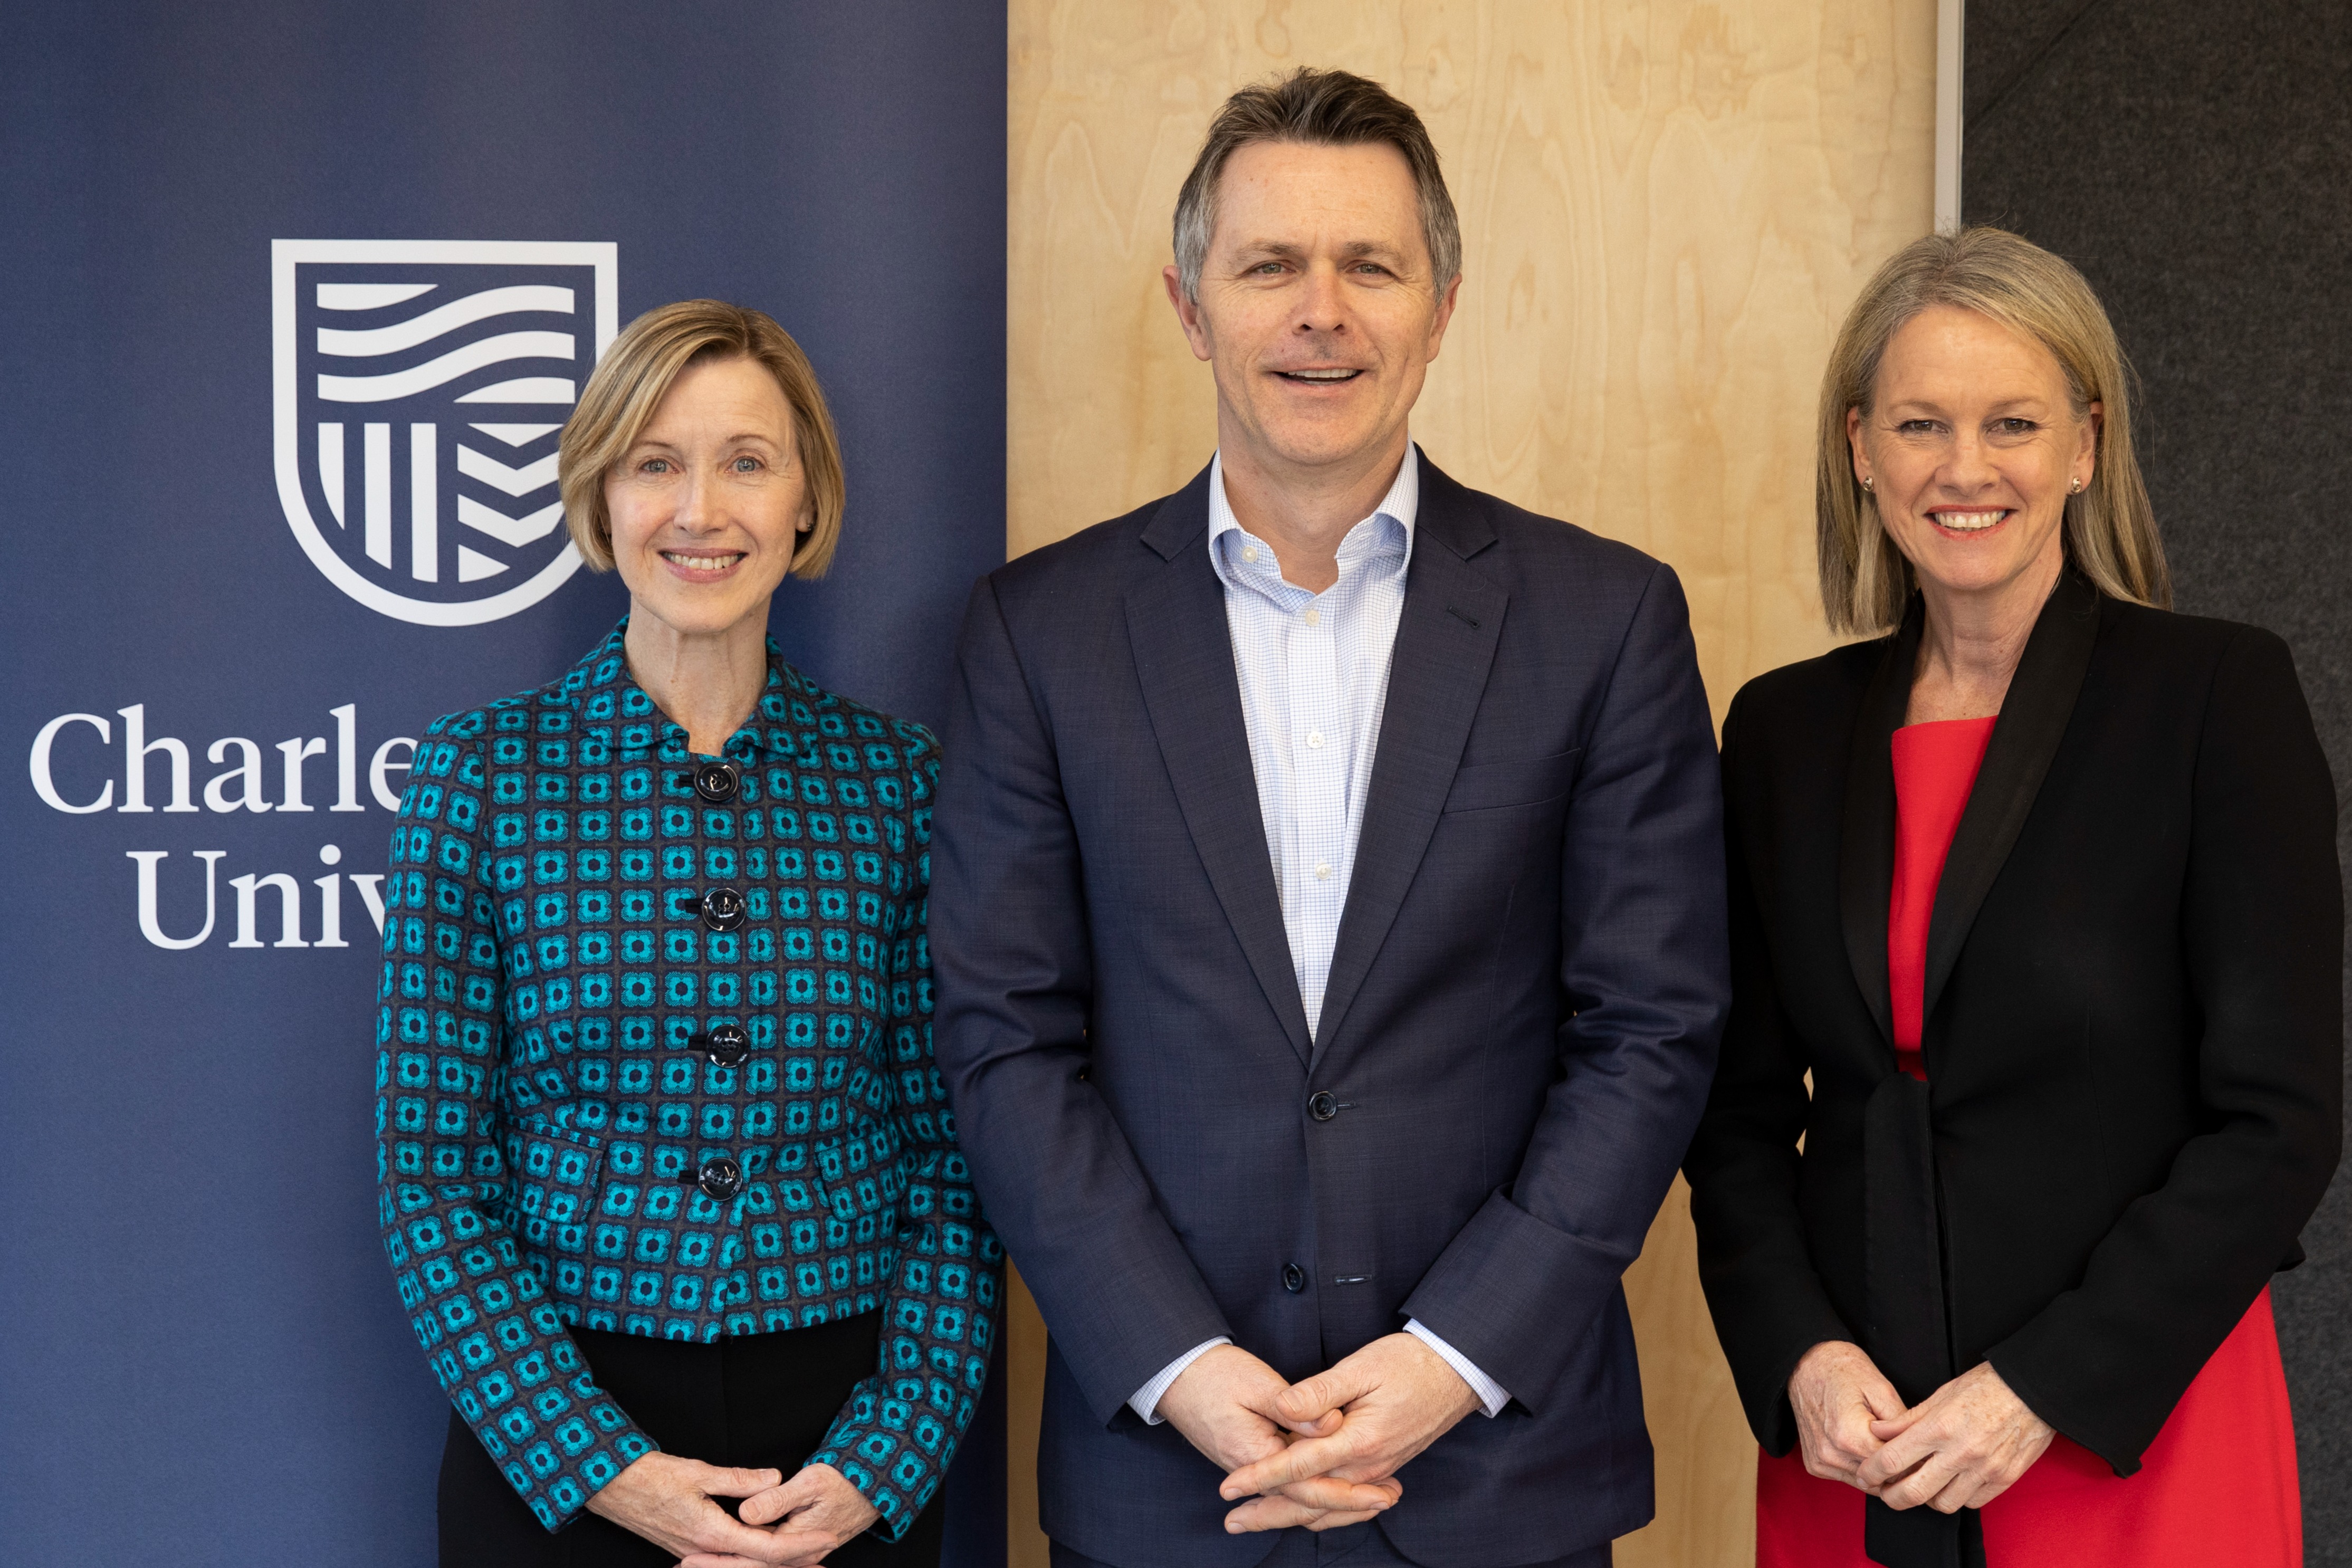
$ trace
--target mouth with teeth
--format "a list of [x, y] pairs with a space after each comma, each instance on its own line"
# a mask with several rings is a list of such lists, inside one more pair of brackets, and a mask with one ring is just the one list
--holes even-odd
[[691, 579], [712, 579], [724, 575], [744, 558], [742, 552], [664, 551], [661, 557], [682, 574]]
[[1941, 509], [1930, 511], [1927, 517], [1939, 528], [1948, 532], [1966, 534], [1982, 533], [1995, 528], [2011, 514], [2009, 509]]
[[1361, 370], [1349, 368], [1320, 368], [1276, 372], [1281, 378], [1295, 384], [1312, 385], [1328, 385], [1347, 383], [1364, 374]]

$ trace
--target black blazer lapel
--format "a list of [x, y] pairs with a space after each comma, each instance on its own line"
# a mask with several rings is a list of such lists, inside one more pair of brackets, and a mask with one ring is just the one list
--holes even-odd
[[2072, 716], [2096, 640], [2101, 616], [2098, 591], [2070, 568], [2064, 571], [2042, 610], [2014, 674], [1946, 861], [1931, 916], [1922, 1016], [1931, 1017], [1978, 912], [2022, 828]]
[[1168, 563], [1129, 593], [1125, 605], [1130, 643], [1150, 719], [1192, 838], [1255, 975], [1303, 1065], [1310, 1057], [1307, 1031], [1267, 847], [1220, 582], [1206, 552], [1207, 470], [1162, 505], [1141, 538]]
[[1392, 924], [1421, 862], [1453, 782], [1491, 666], [1507, 604], [1507, 593], [1466, 564], [1496, 537], [1467, 491], [1423, 458], [1415, 539], [1349, 894], [1336, 942], [1313, 1048], [1318, 1057], [1337, 1033]]
[[1850, 964], [1862, 994], [1890, 1053], [1893, 1047], [1890, 987], [1887, 965], [1887, 928], [1895, 827], [1895, 806], [1891, 756], [1891, 736], [1906, 717], [1924, 620], [1924, 606], [1915, 596], [1901, 627], [1892, 638], [1865, 692], [1853, 723], [1843, 804], [1839, 879], [1841, 918]]

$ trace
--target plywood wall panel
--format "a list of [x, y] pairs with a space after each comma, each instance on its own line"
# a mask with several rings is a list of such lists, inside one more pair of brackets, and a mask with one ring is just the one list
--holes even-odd
[[[1420, 108], [1440, 149], [1463, 220], [1466, 267], [1460, 310], [1414, 416], [1414, 436], [1458, 479], [1649, 550], [1676, 567], [1689, 594], [1702, 667], [1717, 715], [1744, 679], [1828, 646], [1811, 584], [1811, 427], [1818, 375], [1836, 323], [1872, 267], [1931, 224], [1934, 0], [1751, 0], [1751, 4], [1562, 0], [1011, 0], [1007, 549], [1016, 554], [1180, 487], [1207, 458], [1215, 440], [1211, 376], [1188, 352], [1161, 291], [1173, 198], [1216, 105], [1238, 85], [1303, 63], [1343, 67], [1380, 79]], [[1658, 1468], [1659, 1522], [1620, 1545], [1620, 1563], [1717, 1566], [1749, 1561], [1752, 1453], [1697, 1292], [1685, 1195], [1677, 1186], [1629, 1279]], [[1034, 1407], [1043, 1341], [1015, 1334], [1014, 1394]], [[1016, 1564], [1045, 1560], [1023, 1525], [1027, 1453], [1014, 1453]]]

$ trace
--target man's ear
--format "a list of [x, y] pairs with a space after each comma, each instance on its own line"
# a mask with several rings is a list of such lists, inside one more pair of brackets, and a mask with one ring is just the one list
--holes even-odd
[[1183, 289], [1180, 270], [1175, 265], [1169, 265], [1162, 268], [1163, 284], [1192, 350], [1198, 360], [1207, 363], [1213, 359], [1213, 343], [1198, 300], [1187, 298]]
[[1438, 355], [1442, 342], [1458, 300], [1462, 277], [1458, 272], [1440, 294], [1427, 339], [1426, 362], [1433, 362]]

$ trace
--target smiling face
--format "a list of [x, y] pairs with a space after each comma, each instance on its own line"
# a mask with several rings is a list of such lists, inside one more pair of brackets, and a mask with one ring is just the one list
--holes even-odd
[[640, 435], [603, 479], [616, 569], [632, 595], [632, 616], [649, 616], [686, 637], [718, 635], [756, 616], [763, 628], [770, 599], [787, 573], [797, 544], [813, 521], [788, 404], [774, 376], [756, 360], [736, 358], [694, 363], [679, 374]]
[[1221, 445], [1242, 446], [1260, 468], [1278, 472], [1402, 458], [1406, 423], [1451, 314], [1456, 281], [1433, 279], [1412, 171], [1402, 153], [1385, 142], [1339, 147], [1261, 141], [1234, 151], [1222, 172], [1197, 303], [1184, 298], [1173, 267], [1167, 273], [1169, 289], [1196, 356], [1213, 364], [1219, 395]]
[[1871, 413], [1849, 412], [1848, 433], [1856, 475], [1873, 489], [1881, 522], [1930, 594], [1997, 595], [2006, 588], [2053, 582], [2063, 558], [2063, 526], [2067, 496], [2092, 479], [2100, 405], [2074, 414], [2063, 372], [2048, 349], [1976, 311], [1941, 305], [1922, 311], [1895, 332], [1880, 363]]

